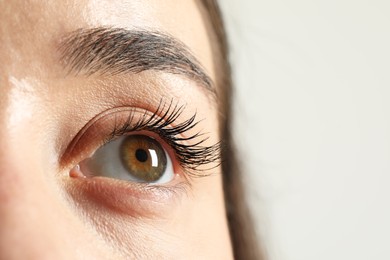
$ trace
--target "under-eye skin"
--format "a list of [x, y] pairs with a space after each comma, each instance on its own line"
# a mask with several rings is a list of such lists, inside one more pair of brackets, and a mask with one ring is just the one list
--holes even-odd
[[[173, 102], [165, 103], [161, 101], [155, 111], [131, 107], [119, 107], [108, 110], [95, 117], [79, 132], [66, 150], [62, 158], [63, 163], [69, 168], [73, 168], [71, 176], [82, 176], [87, 178], [102, 177], [107, 177], [129, 183], [137, 183], [131, 187], [135, 189], [152, 185], [156, 188], [176, 187], [178, 183], [188, 182], [193, 177], [210, 175], [210, 170], [218, 166], [220, 159], [220, 143], [209, 146], [203, 145], [209, 137], [201, 133], [193, 133], [194, 127], [198, 124], [195, 120], [196, 114], [184, 121], [178, 119], [185, 108], [184, 106], [173, 105]], [[75, 170], [78, 174], [74, 174]]]

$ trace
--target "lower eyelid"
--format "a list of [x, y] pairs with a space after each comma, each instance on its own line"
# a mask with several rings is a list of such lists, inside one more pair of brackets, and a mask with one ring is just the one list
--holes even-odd
[[135, 217], [139, 216], [146, 217], [160, 217], [169, 216], [169, 213], [176, 204], [180, 203], [183, 193], [188, 192], [189, 184], [179, 179], [175, 180], [175, 184], [168, 186], [161, 186], [149, 185], [141, 183], [135, 183], [102, 177], [96, 177], [92, 178], [71, 178], [67, 186], [68, 192], [78, 204], [83, 204], [88, 203], [84, 206], [90, 207], [92, 202], [98, 209], [103, 206], [110, 211], [117, 214], [123, 214]]

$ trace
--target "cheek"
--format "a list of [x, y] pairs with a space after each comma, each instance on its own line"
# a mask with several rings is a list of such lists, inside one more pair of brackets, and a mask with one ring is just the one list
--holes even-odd
[[222, 189], [222, 184], [221, 175], [217, 173], [216, 174], [204, 179], [199, 179], [194, 186], [194, 192], [197, 196], [191, 206], [186, 207], [183, 211], [183, 216], [185, 220], [177, 226], [177, 231], [184, 235], [183, 237], [187, 242], [186, 246], [187, 252], [191, 252], [200, 259], [204, 258], [217, 259], [230, 259], [231, 247], [225, 211], [224, 199]]

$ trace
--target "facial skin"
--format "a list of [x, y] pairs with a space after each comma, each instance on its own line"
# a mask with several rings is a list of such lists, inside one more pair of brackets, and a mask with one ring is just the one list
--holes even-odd
[[[152, 129], [140, 129], [135, 133], [151, 137], [160, 143], [171, 160], [175, 174], [173, 179], [161, 184], [138, 183], [117, 178], [104, 176], [105, 172], [96, 173], [100, 168], [89, 167], [87, 160], [99, 150], [115, 129], [124, 125], [132, 110], [134, 121], [154, 112], [165, 121], [164, 112], [168, 111], [168, 105], [183, 107], [177, 118], [166, 129], [173, 128], [195, 116], [199, 123], [176, 137], [188, 138], [199, 132], [209, 139], [195, 148], [214, 147], [218, 140], [218, 111], [216, 99], [220, 90], [217, 84], [208, 22], [198, 1], [165, 0], [143, 1], [32, 1], [0, 1], [0, 246], [0, 259], [232, 259], [232, 254], [225, 213], [222, 185], [222, 174], [217, 162], [201, 165], [198, 171], [189, 171], [190, 159], [183, 163], [164, 136]], [[94, 56], [93, 42], [100, 39], [102, 48], [113, 34], [100, 35], [95, 32], [101, 28], [110, 32], [117, 29], [131, 40], [135, 32], [142, 32], [147, 36], [152, 32], [179, 45], [170, 55], [174, 62], [168, 66], [164, 60], [162, 64], [137, 70], [119, 64], [123, 57], [107, 61], [107, 56]], [[179, 67], [175, 55], [184, 45], [189, 51], [183, 51], [201, 71], [187, 66]], [[145, 51], [138, 49], [141, 54], [130, 57], [123, 55], [131, 65], [145, 58]], [[89, 43], [76, 64], [75, 50], [82, 43]], [[181, 141], [186, 145], [194, 145], [204, 137]], [[118, 47], [135, 44], [121, 37]], [[151, 52], [158, 58], [163, 52]], [[76, 39], [76, 44], [69, 44], [69, 39]], [[105, 153], [99, 162], [106, 163]], [[148, 41], [140, 47], [148, 48]], [[128, 131], [125, 136], [136, 134]]]

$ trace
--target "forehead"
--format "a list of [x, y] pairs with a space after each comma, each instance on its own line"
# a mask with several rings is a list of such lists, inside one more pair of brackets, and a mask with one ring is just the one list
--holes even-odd
[[107, 1], [103, 0], [57, 1], [44, 1], [32, 0], [30, 1], [0, 1], [0, 15], [2, 21], [0, 25], [1, 39], [3, 47], [0, 51], [0, 56], [3, 61], [9, 60], [11, 73], [20, 77], [24, 76], [17, 61], [34, 65], [37, 70], [45, 70], [51, 68], [56, 61], [54, 55], [56, 43], [67, 33], [81, 28], [108, 27], [131, 29], [142, 29], [158, 31], [171, 35], [184, 43], [200, 62], [208, 75], [215, 79], [210, 42], [207, 36], [206, 22], [203, 16], [199, 2], [190, 0], [166, 0], [162, 1], [156, 0]]

